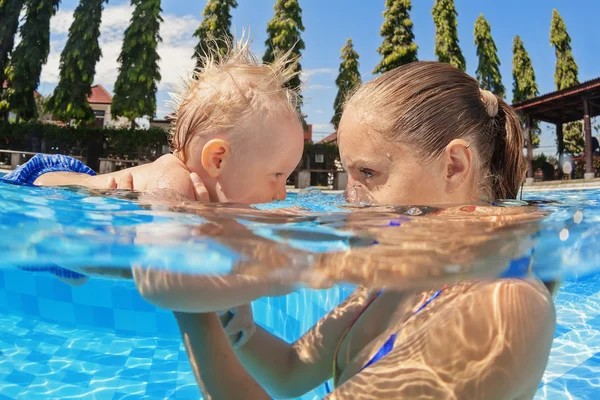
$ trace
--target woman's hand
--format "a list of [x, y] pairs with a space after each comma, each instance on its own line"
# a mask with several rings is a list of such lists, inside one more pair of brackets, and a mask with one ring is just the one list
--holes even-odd
[[250, 304], [246, 304], [224, 311], [218, 313], [221, 323], [230, 342], [235, 349], [239, 348], [246, 344], [248, 341], [256, 331], [256, 326], [253, 317], [252, 309]]

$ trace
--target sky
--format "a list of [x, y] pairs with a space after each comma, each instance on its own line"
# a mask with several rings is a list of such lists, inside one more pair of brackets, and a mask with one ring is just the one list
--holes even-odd
[[[550, 22], [553, 8], [557, 8], [564, 20], [572, 40], [573, 53], [579, 68], [579, 78], [581, 82], [600, 76], [600, 25], [597, 20], [600, 13], [600, 0], [455, 0], [458, 15], [458, 29], [460, 45], [467, 62], [467, 73], [475, 75], [477, 59], [473, 35], [474, 23], [479, 14], [483, 14], [490, 24], [500, 59], [503, 82], [508, 91], [507, 100], [512, 99], [512, 46], [514, 35], [520, 35], [531, 57], [541, 95], [555, 90], [554, 78], [555, 54], [549, 42]], [[360, 71], [364, 82], [373, 78], [371, 72], [380, 59], [377, 49], [382, 40], [379, 32], [383, 19], [385, 0], [300, 0], [305, 30], [302, 35], [306, 48], [301, 62], [305, 84], [303, 112], [313, 127], [315, 141], [334, 131], [329, 123], [333, 113], [333, 104], [337, 91], [335, 83], [340, 61], [340, 50], [351, 37], [360, 56]], [[190, 72], [195, 62], [191, 59], [196, 41], [193, 35], [201, 21], [206, 0], [162, 0], [163, 20], [160, 31], [163, 41], [158, 48], [162, 78], [157, 97], [157, 118], [163, 118], [170, 110], [168, 106], [169, 92]], [[96, 69], [95, 82], [112, 91], [118, 72], [117, 59], [121, 49], [123, 31], [128, 27], [132, 12], [130, 1], [110, 0], [103, 13], [100, 42], [103, 56]], [[266, 25], [273, 15], [274, 0], [238, 0], [239, 6], [233, 10], [232, 32], [238, 35], [246, 30], [254, 40], [252, 50], [261, 57], [265, 49]], [[50, 94], [58, 82], [60, 53], [64, 47], [77, 0], [62, 0], [57, 14], [51, 21], [51, 49], [48, 62], [43, 68], [39, 90], [42, 94]], [[411, 16], [419, 60], [435, 60], [434, 49], [435, 29], [431, 14], [433, 0], [413, 0]], [[539, 152], [556, 154], [554, 127], [544, 125]]]

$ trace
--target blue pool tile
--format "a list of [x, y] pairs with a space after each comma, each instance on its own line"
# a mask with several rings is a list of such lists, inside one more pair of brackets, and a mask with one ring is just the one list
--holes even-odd
[[26, 361], [28, 361], [38, 363], [47, 363], [52, 357], [52, 355], [42, 353], [38, 351], [34, 350], [26, 357]]
[[7, 290], [6, 293], [7, 304], [8, 308], [11, 312], [20, 313], [22, 312], [23, 307], [22, 298], [22, 294]]
[[47, 276], [40, 275], [36, 275], [35, 280], [36, 296], [41, 298], [52, 299], [54, 298], [54, 292], [53, 288], [52, 281], [49, 280]]
[[23, 309], [22, 309], [24, 313], [37, 316], [39, 315], [38, 298], [34, 296], [25, 294], [23, 294], [22, 297], [22, 303]]
[[106, 366], [119, 367], [124, 366], [127, 360], [127, 356], [121, 355], [107, 355], [95, 352], [85, 350], [81, 350], [78, 356], [78, 360], [92, 362]]
[[137, 311], [156, 312], [157, 308], [146, 301], [136, 292], [132, 292], [132, 300], [133, 308], [136, 312]]
[[17, 327], [29, 330], [33, 330], [38, 324], [39, 321], [36, 319], [30, 319], [24, 318], [16, 324]]
[[200, 391], [196, 385], [185, 385], [183, 386], [179, 386], [175, 391], [171, 397], [177, 399], [197, 399], [201, 397]]
[[73, 304], [74, 308], [75, 323], [79, 326], [95, 326], [94, 319], [93, 307], [91, 306], [79, 304]]
[[156, 334], [157, 328], [156, 313], [152, 312], [137, 311], [119, 310], [114, 310], [115, 328], [119, 329], [128, 330], [140, 333], [149, 334]]
[[93, 377], [92, 375], [85, 373], [67, 370], [62, 372], [64, 373], [62, 381], [68, 384], [80, 386], [84, 386], [85, 387], [89, 385]]
[[59, 346], [63, 345], [67, 339], [65, 337], [39, 331], [32, 331], [27, 334], [27, 338], [33, 339], [37, 342], [46, 343]]
[[4, 290], [0, 290], [0, 310], [9, 310], [7, 295], [5, 291]]
[[556, 326], [555, 333], [554, 337], [556, 338], [572, 330], [570, 329], [572, 328], [568, 328], [562, 325], [557, 323]]
[[39, 302], [40, 316], [46, 319], [63, 322], [71, 324], [74, 324], [75, 321], [73, 304], [65, 302], [47, 299], [43, 301]]
[[120, 286], [116, 286], [111, 288], [110, 294], [112, 298], [112, 302], [115, 308], [123, 309], [128, 310], [134, 310], [132, 298], [133, 294], [132, 290], [128, 288]]
[[114, 313], [112, 309], [107, 307], [93, 306], [92, 311], [95, 325], [104, 328], [114, 329], [115, 327]]
[[156, 314], [157, 333], [158, 335], [179, 336], [179, 330], [175, 319], [172, 312], [168, 312], [163, 310], [158, 310]]
[[151, 366], [151, 372], [168, 372], [177, 371], [178, 367], [178, 361], [164, 360], [154, 359]]
[[13, 371], [12, 373], [8, 375], [5, 379], [7, 382], [22, 386], [27, 386], [31, 384], [35, 378], [35, 376], [29, 373], [27, 373], [19, 371]]
[[145, 394], [148, 396], [160, 397], [165, 398], [171, 393], [175, 391], [177, 387], [176, 382], [149, 382], [146, 386], [146, 390]]
[[66, 283], [62, 282], [55, 278], [52, 283], [54, 298], [57, 300], [68, 302], [73, 302], [72, 294], [72, 290], [71, 286], [67, 285]]
[[189, 361], [188, 356], [186, 351], [179, 351], [178, 361]]
[[111, 308], [113, 307], [112, 300], [110, 294], [110, 286], [100, 285], [98, 281], [93, 284], [86, 284], [79, 287], [72, 288], [72, 299], [73, 303], [93, 306], [97, 306]]
[[3, 271], [0, 271], [0, 289], [4, 289], [5, 288], [5, 284], [4, 275]]
[[144, 382], [148, 381], [150, 373], [150, 369], [134, 368], [125, 368], [119, 372], [118, 376], [123, 379], [130, 380], [135, 380]]
[[10, 271], [5, 277], [5, 283], [6, 287], [11, 291], [35, 296], [36, 292], [35, 275], [32, 273], [25, 273], [18, 271]]
[[130, 357], [141, 358], [151, 358], [153, 357], [156, 350], [156, 347], [139, 347], [141, 348], [136, 348], [132, 349], [129, 355]]

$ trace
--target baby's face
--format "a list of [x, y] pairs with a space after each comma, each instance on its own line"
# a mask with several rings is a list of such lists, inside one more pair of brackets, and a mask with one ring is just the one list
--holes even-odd
[[247, 133], [243, 133], [231, 142], [232, 155], [218, 180], [221, 192], [227, 202], [254, 204], [270, 202], [276, 200], [284, 200], [286, 196], [285, 184], [287, 179], [297, 166], [303, 154], [303, 132], [301, 123], [294, 117], [285, 117], [261, 124], [263, 128], [259, 131], [250, 126]]

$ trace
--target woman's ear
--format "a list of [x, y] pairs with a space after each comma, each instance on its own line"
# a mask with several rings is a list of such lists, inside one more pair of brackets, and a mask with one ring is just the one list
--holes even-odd
[[209, 176], [213, 178], [216, 178], [220, 176], [231, 154], [230, 146], [229, 143], [221, 139], [213, 139], [205, 144], [202, 150], [201, 158], [202, 166]]
[[465, 182], [468, 182], [472, 172], [473, 166], [472, 148], [470, 147], [469, 143], [462, 139], [455, 139], [448, 144], [444, 152], [444, 156], [443, 157], [446, 168], [446, 174], [445, 179], [448, 192], [451, 193], [458, 191], [462, 187], [464, 187]]

